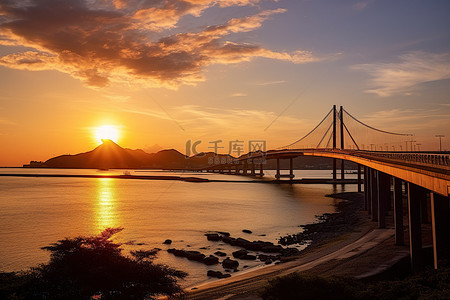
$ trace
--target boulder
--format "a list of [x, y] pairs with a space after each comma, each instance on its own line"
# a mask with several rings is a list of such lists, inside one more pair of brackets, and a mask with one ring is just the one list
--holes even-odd
[[170, 245], [172, 242], [172, 240], [168, 239], [167, 239], [162, 243], [165, 244]]
[[235, 269], [239, 266], [239, 262], [235, 260], [229, 259], [231, 258], [227, 258], [222, 262], [222, 266], [226, 269]]
[[182, 257], [186, 257], [186, 252], [184, 250], [180, 250], [173, 248], [169, 249], [166, 251], [175, 255], [175, 256]]
[[221, 251], [216, 251], [214, 254], [221, 257], [225, 257], [227, 254]]
[[283, 251], [283, 248], [281, 246], [277, 245], [278, 246], [273, 245], [269, 246], [264, 246], [261, 250], [262, 252], [269, 253], [281, 253], [279, 252]]
[[245, 260], [256, 260], [256, 256], [254, 255], [247, 254], [241, 257], [240, 258], [240, 259]]
[[185, 251], [187, 259], [191, 260], [196, 261], [202, 262], [205, 258], [205, 255], [197, 251]]
[[243, 229], [242, 232], [249, 234], [252, 234], [252, 231], [247, 229]]
[[249, 241], [245, 239], [241, 238], [237, 238], [234, 242], [235, 243], [231, 243], [231, 245], [238, 246], [245, 248], [248, 248], [252, 243]]
[[207, 265], [212, 265], [217, 264], [219, 263], [219, 259], [216, 257], [212, 255], [208, 255], [210, 256], [204, 258], [202, 262]]
[[232, 254], [233, 257], [236, 258], [240, 258], [248, 254], [248, 251], [243, 249], [240, 250], [236, 251], [235, 250]]
[[222, 236], [222, 241], [225, 243], [230, 244], [236, 240], [236, 239], [231, 237], [225, 236], [223, 238]]
[[219, 241], [221, 240], [221, 236], [219, 234], [215, 233], [209, 233], [205, 234], [207, 238], [207, 240], [212, 241]]

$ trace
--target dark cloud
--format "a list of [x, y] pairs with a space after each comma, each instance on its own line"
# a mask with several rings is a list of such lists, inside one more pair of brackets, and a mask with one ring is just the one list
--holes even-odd
[[214, 63], [235, 63], [249, 60], [255, 57], [265, 57], [301, 63], [318, 60], [309, 53], [300, 51], [292, 54], [275, 52], [253, 45], [224, 42], [223, 37], [233, 33], [250, 31], [259, 28], [266, 19], [272, 15], [285, 12], [281, 9], [265, 11], [252, 16], [232, 19], [221, 25], [211, 26], [200, 32], [175, 34], [152, 41], [149, 37], [176, 26], [180, 18], [188, 14], [197, 15], [212, 5], [223, 6], [256, 4], [259, 0], [184, 0], [135, 1], [109, 0], [42, 0], [14, 1], [0, 0], [0, 44], [7, 45], [15, 44], [30, 47], [36, 50], [7, 55], [0, 58], [0, 65], [12, 68], [32, 70], [59, 70], [80, 79], [93, 86], [105, 86], [111, 81], [137, 81], [155, 85], [176, 86], [180, 84], [191, 84], [203, 80], [202, 70], [207, 66]]

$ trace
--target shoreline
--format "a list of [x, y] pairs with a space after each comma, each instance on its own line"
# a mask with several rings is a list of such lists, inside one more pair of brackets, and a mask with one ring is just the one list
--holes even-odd
[[[363, 253], [392, 238], [393, 230], [377, 230], [375, 225], [364, 216], [361, 208], [354, 212], [355, 207], [362, 206], [362, 194], [354, 193], [339, 193], [326, 196], [344, 200], [336, 203], [338, 211], [332, 214], [325, 214], [327, 219], [322, 222], [304, 225], [305, 231], [298, 235], [307, 237], [314, 234], [315, 236], [310, 245], [297, 256], [279, 264], [264, 266], [258, 269], [238, 274], [228, 278], [197, 285], [185, 290], [187, 299], [248, 299], [258, 298], [258, 291], [262, 289], [270, 279], [295, 272], [308, 272], [324, 264], [341, 259], [350, 259]], [[344, 223], [345, 219], [352, 221], [348, 224]], [[311, 233], [318, 229], [317, 234]], [[365, 270], [360, 272], [367, 273]]]

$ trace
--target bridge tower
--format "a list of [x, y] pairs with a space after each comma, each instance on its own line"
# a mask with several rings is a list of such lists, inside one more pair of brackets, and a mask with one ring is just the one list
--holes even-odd
[[[337, 149], [336, 148], [336, 110], [336, 105], [333, 105], [333, 129], [332, 133], [333, 145], [333, 150]], [[333, 158], [333, 180], [335, 180], [337, 179], [336, 172], [336, 163], [337, 159], [335, 158]]]
[[[340, 146], [341, 150], [344, 150], [344, 127], [343, 110], [343, 106], [340, 106], [340, 110], [339, 114], [340, 118]], [[345, 173], [344, 160], [341, 160], [341, 179], [344, 180], [345, 178]]]

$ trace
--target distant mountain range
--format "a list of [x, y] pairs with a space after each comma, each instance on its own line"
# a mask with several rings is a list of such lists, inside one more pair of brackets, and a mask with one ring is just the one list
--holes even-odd
[[[111, 169], [164, 169], [169, 170], [194, 169], [208, 167], [217, 157], [220, 161], [234, 159], [231, 155], [216, 154], [212, 152], [204, 153], [200, 153], [194, 156], [188, 157], [174, 149], [166, 150], [162, 150], [156, 153], [147, 153], [140, 149], [133, 150], [122, 147], [110, 140], [102, 140], [102, 144], [90, 151], [73, 155], [63, 155], [52, 158], [44, 162], [32, 161], [28, 164], [22, 166], [25, 167], [50, 168], [70, 168]], [[294, 167], [297, 169], [330, 169], [332, 165], [332, 159], [313, 157], [301, 157], [294, 160]], [[269, 160], [264, 169], [275, 169], [275, 160]], [[281, 160], [281, 168], [288, 168], [287, 161]]]
[[[102, 144], [90, 151], [73, 155], [63, 155], [52, 158], [44, 162], [31, 161], [30, 164], [24, 165], [24, 167], [71, 168], [118, 169], [116, 168], [139, 169], [192, 169], [206, 167], [209, 161], [214, 158], [215, 154], [211, 152], [209, 153], [201, 153], [191, 157], [187, 157], [181, 153], [174, 149], [166, 150], [162, 150], [156, 153], [147, 153], [140, 149], [133, 150], [127, 148], [123, 148], [111, 140], [102, 140]], [[228, 155], [220, 155], [220, 158], [233, 158]]]

